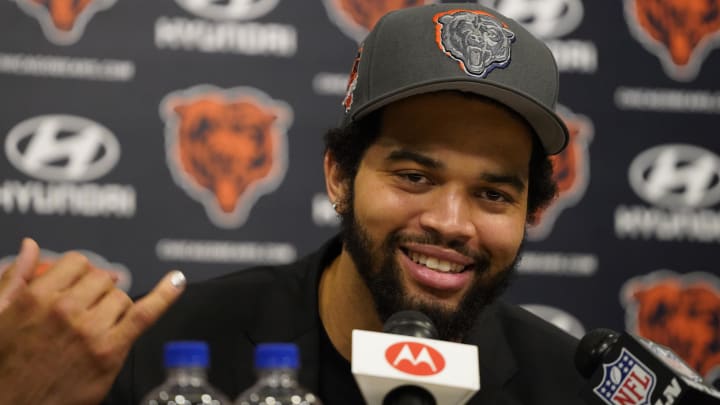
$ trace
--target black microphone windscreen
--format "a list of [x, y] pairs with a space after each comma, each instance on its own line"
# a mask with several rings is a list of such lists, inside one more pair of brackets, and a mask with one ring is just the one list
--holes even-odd
[[575, 366], [579, 373], [586, 378], [591, 378], [595, 370], [602, 364], [604, 356], [618, 340], [620, 335], [615, 331], [608, 329], [599, 328], [588, 332], [581, 340], [578, 345], [574, 358]]
[[418, 386], [408, 385], [404, 385], [396, 388], [389, 392], [383, 399], [382, 405], [436, 405], [436, 401], [433, 395], [426, 390]]
[[438, 333], [432, 321], [424, 314], [418, 311], [409, 310], [405, 310], [392, 314], [385, 323], [383, 328], [383, 332], [387, 333], [418, 337], [422, 338], [437, 339]]

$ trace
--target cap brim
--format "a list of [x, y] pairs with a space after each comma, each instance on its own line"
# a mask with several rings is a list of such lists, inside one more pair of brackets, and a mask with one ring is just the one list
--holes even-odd
[[456, 90], [474, 93], [497, 101], [509, 107], [523, 117], [534, 130], [548, 155], [556, 154], [563, 150], [569, 140], [569, 132], [564, 122], [557, 114], [529, 96], [496, 83], [462, 80], [464, 79], [450, 80], [446, 79], [422, 83], [413, 86], [402, 88], [395, 92], [378, 97], [372, 102], [357, 107], [351, 115], [351, 119], [356, 120], [376, 110], [393, 102], [415, 95], [447, 90]]

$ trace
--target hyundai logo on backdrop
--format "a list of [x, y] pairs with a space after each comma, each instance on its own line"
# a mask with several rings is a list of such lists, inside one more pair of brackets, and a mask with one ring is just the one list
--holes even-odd
[[706, 149], [692, 145], [684, 144], [668, 144], [654, 147], [645, 151], [636, 157], [629, 168], [629, 181], [634, 191], [647, 202], [659, 206], [672, 209], [699, 208], [710, 207], [720, 202], [720, 158], [714, 153]]
[[228, 0], [220, 2], [216, 0], [175, 0], [181, 7], [192, 13], [202, 17], [219, 20], [246, 20], [260, 17], [272, 11], [278, 4], [280, 0]]
[[156, 19], [154, 33], [154, 45], [159, 49], [220, 54], [238, 54], [257, 57], [262, 56], [291, 57], [297, 53], [298, 45], [298, 34], [295, 25], [267, 22], [257, 22], [252, 20], [265, 16], [272, 11], [280, 4], [280, 0], [227, 0], [223, 1], [207, 0], [176, 0], [177, 5], [192, 14], [201, 18], [189, 18], [182, 16], [161, 15]]
[[19, 170], [32, 177], [48, 181], [69, 181], [74, 182], [94, 180], [108, 173], [118, 162], [120, 154], [119, 143], [110, 130], [98, 123], [85, 118], [69, 115], [44, 115], [25, 120], [14, 127], [8, 134], [5, 140], [5, 151], [10, 162]]
[[24, 214], [94, 217], [110, 217], [129, 218], [134, 216], [136, 208], [136, 191], [132, 185], [91, 183], [109, 173], [118, 163], [122, 152], [116, 136], [105, 126], [88, 118], [62, 114], [52, 114], [33, 117], [20, 122], [11, 129], [5, 138], [4, 148], [7, 161], [32, 180], [3, 179], [0, 183], [0, 210], [7, 214]]
[[617, 237], [623, 239], [633, 239], [711, 243], [720, 242], [720, 212], [714, 208], [720, 201], [720, 158], [713, 152], [700, 146], [685, 144], [665, 144], [652, 147], [638, 154], [629, 167], [628, 177], [630, 186], [640, 198], [651, 206], [622, 204], [615, 209], [615, 232]]
[[584, 8], [581, 0], [480, 0], [479, 3], [495, 9], [502, 14], [511, 17], [537, 36], [547, 39], [561, 37], [572, 32], [582, 23], [584, 15]]
[[593, 41], [584, 39], [566, 38], [569, 34], [573, 33], [582, 23], [585, 17], [584, 6], [582, 0], [477, 0], [477, 3], [490, 7], [522, 24], [528, 30], [545, 41], [555, 57], [559, 70], [564, 73], [594, 74], [598, 68], [598, 51], [597, 46]]

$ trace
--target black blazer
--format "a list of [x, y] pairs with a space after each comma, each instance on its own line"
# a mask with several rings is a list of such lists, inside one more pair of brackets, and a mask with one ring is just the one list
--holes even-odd
[[[256, 381], [253, 366], [254, 345], [264, 342], [294, 342], [299, 346], [301, 357], [300, 383], [317, 394], [319, 370], [318, 351], [321, 323], [318, 313], [317, 287], [322, 270], [340, 253], [341, 244], [337, 236], [316, 252], [295, 263], [283, 266], [253, 268], [201, 283], [190, 285], [177, 303], [136, 342], [105, 403], [116, 405], [136, 405], [147, 392], [164, 381], [165, 373], [162, 363], [162, 345], [169, 340], [203, 340], [209, 343], [211, 354], [210, 380], [212, 384], [233, 398]], [[573, 366], [573, 356], [577, 341], [559, 329], [522, 309], [499, 301], [486, 308], [479, 317], [464, 343], [478, 345], [482, 390], [468, 403], [484, 405], [580, 405], [585, 403], [577, 396], [583, 382]]]

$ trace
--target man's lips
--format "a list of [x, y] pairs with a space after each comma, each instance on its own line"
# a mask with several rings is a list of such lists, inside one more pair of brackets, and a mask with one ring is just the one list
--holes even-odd
[[449, 292], [461, 290], [470, 283], [474, 275], [472, 271], [467, 271], [472, 269], [473, 260], [468, 257], [451, 250], [429, 245], [412, 244], [402, 246], [400, 250], [400, 263], [410, 278], [422, 286], [441, 291]]
[[401, 246], [401, 248], [408, 256], [419, 255], [434, 259], [438, 261], [442, 261], [450, 263], [452, 265], [462, 266], [466, 268], [474, 263], [473, 259], [454, 250], [433, 245], [428, 244], [410, 243], [406, 243]]

